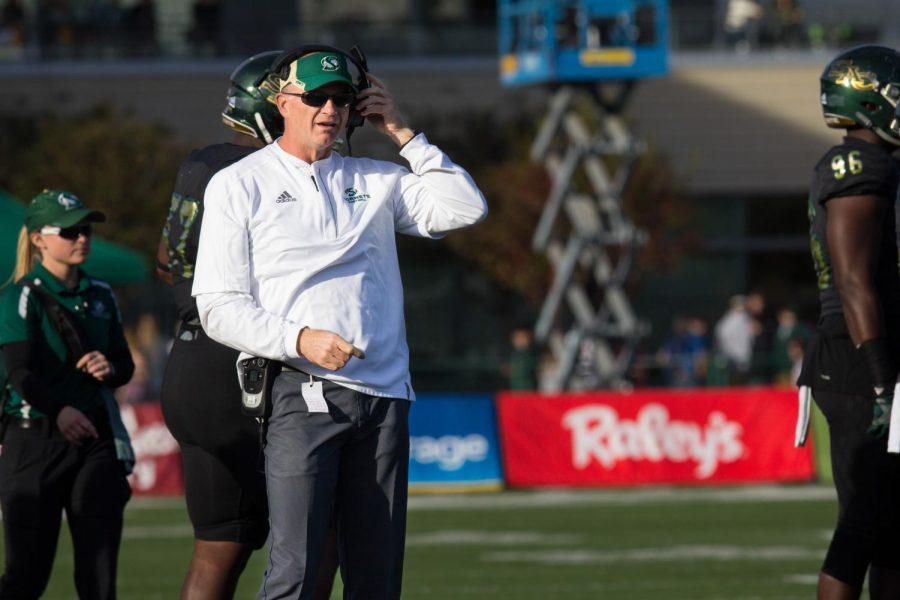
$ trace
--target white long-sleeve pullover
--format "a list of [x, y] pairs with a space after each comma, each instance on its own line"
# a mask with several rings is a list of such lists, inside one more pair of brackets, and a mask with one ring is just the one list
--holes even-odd
[[[409, 169], [390, 162], [341, 156], [333, 151], [328, 158], [310, 164], [282, 150], [275, 142], [215, 174], [204, 193], [204, 211], [192, 293], [196, 298], [202, 325], [210, 337], [245, 354], [279, 360], [301, 370], [370, 395], [413, 399], [403, 311], [403, 292], [396, 251], [395, 232], [433, 238], [480, 221], [488, 212], [485, 199], [467, 172], [418, 133], [399, 152], [409, 163]], [[300, 356], [295, 345], [301, 328], [306, 327], [333, 331], [364, 351], [365, 359], [352, 358], [343, 369], [331, 373]]]

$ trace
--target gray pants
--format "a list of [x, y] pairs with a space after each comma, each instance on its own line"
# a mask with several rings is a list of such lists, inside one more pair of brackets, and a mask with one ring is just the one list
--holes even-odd
[[300, 389], [310, 376], [287, 369], [276, 378], [272, 394], [272, 413], [268, 425], [265, 465], [270, 517], [269, 560], [258, 600], [312, 598], [321, 552], [333, 512], [336, 520], [344, 599], [391, 600], [400, 598], [406, 522], [409, 450], [408, 411], [411, 403], [407, 400], [372, 397], [323, 380], [324, 393], [329, 413], [309, 413]]

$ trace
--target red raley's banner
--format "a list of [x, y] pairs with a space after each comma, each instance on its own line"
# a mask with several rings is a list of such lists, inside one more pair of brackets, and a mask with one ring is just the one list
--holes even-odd
[[719, 483], [810, 480], [815, 474], [811, 447], [795, 448], [793, 444], [798, 403], [796, 390], [769, 388], [723, 388], [676, 390], [642, 390], [631, 393], [597, 392], [544, 395], [535, 393], [503, 392], [496, 399], [506, 482], [513, 486], [570, 485], [626, 485], [656, 483]]
[[129, 480], [135, 495], [178, 495], [184, 492], [180, 448], [166, 426], [162, 415], [161, 406], [158, 402], [120, 406], [123, 421], [129, 433], [136, 456], [136, 463]]

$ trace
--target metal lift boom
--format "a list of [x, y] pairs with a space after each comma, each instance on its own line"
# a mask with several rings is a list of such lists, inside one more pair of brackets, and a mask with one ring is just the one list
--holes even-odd
[[554, 88], [544, 121], [530, 151], [533, 159], [544, 163], [553, 185], [532, 240], [534, 251], [544, 253], [554, 268], [555, 276], [535, 326], [535, 340], [547, 346], [556, 363], [551, 386], [555, 390], [627, 387], [627, 372], [639, 340], [649, 332], [649, 325], [635, 315], [623, 286], [646, 234], [634, 226], [622, 211], [622, 193], [645, 146], [630, 130], [622, 114], [638, 79], [667, 73], [667, 3], [663, 0], [499, 0], [498, 8], [501, 82], [507, 86], [544, 84]]

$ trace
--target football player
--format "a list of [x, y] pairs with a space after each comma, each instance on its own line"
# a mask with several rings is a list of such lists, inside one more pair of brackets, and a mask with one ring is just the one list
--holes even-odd
[[828, 150], [816, 165], [808, 203], [811, 248], [818, 284], [821, 308], [816, 335], [807, 352], [799, 383], [811, 388], [814, 399], [828, 420], [833, 472], [839, 503], [838, 520], [818, 579], [818, 599], [858, 599], [868, 570], [871, 598], [900, 598], [900, 456], [886, 453], [887, 433], [900, 352], [900, 282], [895, 214], [900, 164], [891, 156], [900, 144], [894, 121], [900, 95], [900, 52], [882, 46], [862, 46], [838, 54], [821, 74], [821, 101], [826, 125], [846, 130], [842, 142]]

